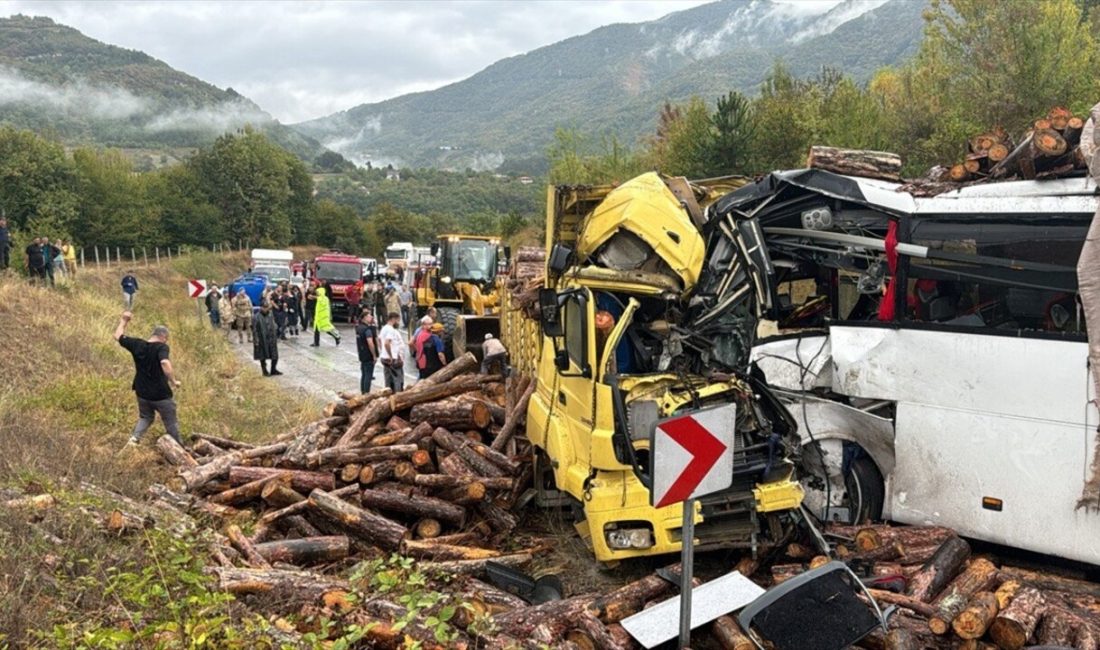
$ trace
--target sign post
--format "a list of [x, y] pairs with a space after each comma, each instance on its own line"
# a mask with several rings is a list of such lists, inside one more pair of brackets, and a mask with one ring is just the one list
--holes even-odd
[[187, 287], [189, 297], [194, 298], [197, 309], [198, 317], [201, 325], [204, 321], [204, 316], [202, 306], [202, 299], [206, 297], [209, 293], [208, 288], [207, 281], [203, 279], [189, 279]]
[[727, 489], [732, 484], [734, 447], [736, 427], [736, 404], [726, 404], [659, 421], [655, 424], [651, 439], [653, 477], [651, 489], [651, 504], [657, 508], [681, 503], [683, 508], [680, 599], [679, 648], [686, 648], [690, 646], [693, 576], [695, 498]]

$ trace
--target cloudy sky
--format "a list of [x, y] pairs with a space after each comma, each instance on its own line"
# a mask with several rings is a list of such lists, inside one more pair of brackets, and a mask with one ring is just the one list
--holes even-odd
[[[283, 122], [293, 123], [409, 92], [431, 89], [466, 77], [502, 58], [524, 52], [615, 22], [642, 22], [703, 3], [707, 0], [530, 0], [523, 2], [505, 0], [281, 2], [240, 1], [234, 2], [179, 1], [175, 2], [66, 2], [19, 0], [0, 0], [0, 14], [46, 15], [104, 42], [144, 51], [174, 67], [223, 88], [230, 87], [252, 99]], [[808, 7], [834, 4], [839, 0], [780, 0]]]

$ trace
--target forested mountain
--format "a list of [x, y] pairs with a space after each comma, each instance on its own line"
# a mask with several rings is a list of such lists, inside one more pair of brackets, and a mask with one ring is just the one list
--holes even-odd
[[775, 61], [782, 60], [796, 77], [815, 75], [825, 66], [841, 67], [857, 81], [866, 81], [875, 69], [905, 60], [916, 51], [921, 37], [924, 0], [847, 0], [824, 13], [810, 13], [805, 5], [758, 0], [725, 0], [666, 15], [653, 22], [611, 25], [496, 63], [465, 80], [432, 91], [410, 94], [374, 104], [368, 104], [293, 126], [353, 160], [408, 165], [490, 168], [517, 161], [541, 159], [556, 127], [569, 125], [587, 132], [611, 133], [629, 143], [655, 128], [658, 106], [697, 95], [712, 99], [733, 89], [753, 94]]
[[315, 140], [281, 124], [255, 104], [231, 89], [223, 90], [177, 70], [145, 53], [105, 44], [48, 18], [20, 16], [0, 19], [0, 123], [54, 135], [71, 144], [150, 148], [167, 147], [192, 147], [211, 143], [218, 135], [251, 124], [285, 148], [311, 163], [326, 150]]

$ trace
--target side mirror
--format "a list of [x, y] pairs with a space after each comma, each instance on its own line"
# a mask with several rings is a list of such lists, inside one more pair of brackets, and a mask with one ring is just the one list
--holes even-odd
[[538, 294], [540, 321], [544, 335], [551, 337], [561, 337], [564, 333], [563, 325], [561, 321], [558, 297], [557, 293], [551, 288], [540, 288]]
[[504, 261], [505, 266], [510, 262], [511, 258], [511, 247], [507, 245], [503, 247]]
[[430, 246], [430, 252], [432, 256], [436, 256], [437, 255], [439, 250], [439, 246], [438, 242], [433, 242]]
[[551, 274], [555, 275], [559, 275], [568, 268], [573, 252], [569, 247], [559, 244], [554, 244], [551, 250], [548, 262], [548, 268]]
[[559, 373], [563, 373], [569, 370], [570, 366], [570, 361], [568, 353], [564, 348], [556, 352], [554, 359], [556, 369]]

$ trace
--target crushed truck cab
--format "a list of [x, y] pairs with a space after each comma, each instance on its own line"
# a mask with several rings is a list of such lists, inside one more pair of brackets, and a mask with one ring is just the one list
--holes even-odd
[[737, 403], [734, 476], [731, 489], [698, 500], [696, 537], [699, 548], [760, 548], [784, 542], [802, 497], [792, 461], [799, 451], [796, 424], [778, 400], [749, 372], [749, 358], [758, 319], [768, 310], [772, 272], [759, 229], [752, 220], [713, 211], [714, 200], [744, 183], [740, 178], [694, 183], [649, 173], [616, 187], [560, 186], [549, 189], [547, 223], [547, 276], [538, 298], [539, 330], [517, 326], [518, 319], [504, 315], [503, 335], [510, 350], [538, 350], [518, 365], [538, 382], [527, 411], [527, 435], [538, 451], [539, 483], [551, 483], [572, 503], [579, 531], [602, 562], [680, 550], [681, 505], [656, 508], [650, 505], [650, 436], [658, 420], [719, 404]]

